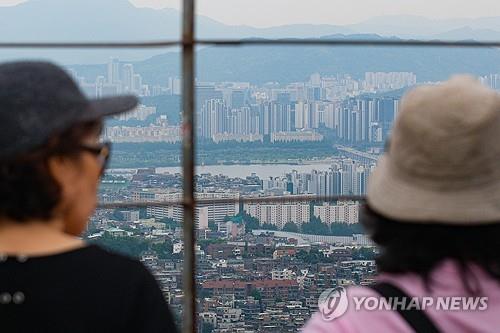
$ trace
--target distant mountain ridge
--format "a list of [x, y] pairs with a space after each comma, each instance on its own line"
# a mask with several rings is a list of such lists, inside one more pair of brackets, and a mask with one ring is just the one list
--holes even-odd
[[[172, 9], [157, 10], [149, 8], [137, 8], [126, 0], [29, 0], [16, 6], [0, 7], [0, 41], [107, 41], [179, 39], [181, 23], [179, 11]], [[268, 28], [258, 28], [247, 26], [229, 26], [204, 16], [197, 16], [197, 37], [202, 38], [295, 38], [318, 37], [337, 34], [350, 35], [360, 33], [370, 33], [385, 36], [397, 36], [401, 38], [416, 38], [433, 39], [440, 38], [451, 39], [500, 40], [500, 17], [493, 17], [473, 19], [434, 20], [416, 16], [390, 16], [376, 17], [357, 24], [342, 26], [331, 24], [300, 24], [280, 26]], [[113, 55], [125, 60], [132, 61], [142, 60], [166, 51], [157, 49], [71, 50], [9, 50], [0, 53], [0, 60], [26, 58], [44, 58], [53, 59], [66, 64], [79, 64], [104, 63]]]
[[[27, 42], [38, 41], [60, 42], [71, 41], [129, 41], [176, 40], [180, 39], [181, 13], [173, 9], [158, 10], [147, 8], [137, 8], [126, 0], [30, 0], [16, 6], [0, 7], [0, 41], [6, 42], [21, 41]], [[204, 16], [197, 16], [197, 36], [201, 38], [235, 38], [260, 37], [267, 38], [290, 37], [315, 37], [335, 33], [352, 33], [351, 29], [329, 25], [293, 25], [260, 29], [247, 26], [228, 26]], [[0, 54], [0, 60], [20, 58], [44, 58], [55, 59], [65, 64], [106, 62], [113, 55], [125, 60], [141, 60], [165, 51], [157, 49], [120, 49], [118, 50], [6, 50]]]
[[456, 38], [461, 39], [472, 39], [471, 33], [483, 30], [489, 30], [497, 33], [497, 40], [500, 35], [500, 17], [466, 18], [442, 19], [430, 19], [425, 17], [410, 15], [389, 15], [374, 17], [358, 24], [348, 25], [348, 27], [359, 32], [369, 32], [381, 35], [393, 35], [405, 38], [432, 38], [432, 36], [442, 35], [452, 31], [459, 31], [463, 29], [462, 34]]
[[[211, 47], [200, 50], [197, 56], [197, 78], [202, 81], [246, 81], [258, 84], [277, 81], [283, 83], [302, 81], [307, 80], [310, 75], [317, 72], [327, 75], [350, 74], [357, 78], [363, 78], [365, 72], [376, 71], [390, 72], [395, 71], [406, 71], [416, 73], [419, 82], [444, 80], [455, 73], [468, 73], [476, 75], [485, 75], [491, 73], [500, 73], [500, 51], [492, 48], [481, 49], [465, 48], [399, 47], [367, 46], [359, 47], [335, 46], [306, 47], [302, 46], [248, 46], [244, 47]], [[134, 64], [135, 71], [141, 74], [147, 83], [165, 85], [169, 76], [180, 76], [180, 55], [175, 53], [165, 53]], [[97, 75], [105, 75], [105, 65], [91, 66], [82, 65], [72, 66], [79, 74], [92, 79]], [[375, 40], [385, 38], [378, 35], [356, 34], [358, 35], [336, 35], [321, 37], [326, 38], [370, 39]]]

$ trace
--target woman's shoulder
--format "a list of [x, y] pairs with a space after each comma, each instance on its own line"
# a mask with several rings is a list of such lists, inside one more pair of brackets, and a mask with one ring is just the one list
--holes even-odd
[[135, 259], [131, 257], [106, 248], [96, 244], [89, 244], [84, 247], [81, 250], [78, 254], [81, 255], [83, 259], [89, 259], [93, 261], [100, 261], [108, 263], [106, 264], [111, 264], [129, 266], [142, 266], [139, 260]]
[[[0, 259], [0, 285], [7, 290], [22, 290], [30, 302], [24, 311], [31, 311], [30, 316], [46, 319], [51, 313], [64, 313], [68, 322], [79, 322], [83, 316], [87, 320], [80, 324], [87, 328], [99, 325], [110, 328], [102, 331], [145, 332], [175, 332], [175, 327], [168, 306], [154, 277], [140, 261], [103, 248], [97, 245], [88, 245], [83, 247], [50, 255], [23, 258], [14, 256]], [[75, 313], [67, 310], [76, 308], [81, 310], [75, 318]], [[16, 279], [9, 278], [14, 275]], [[79, 331], [92, 331], [87, 329]], [[11, 274], [3, 274], [4, 271]], [[69, 331], [66, 329], [58, 331]]]
[[154, 280], [151, 274], [143, 264], [138, 260], [122, 254], [117, 253], [95, 244], [88, 244], [82, 247], [60, 253], [44, 256], [27, 257], [21, 261], [14, 257], [10, 258], [6, 262], [12, 264], [11, 268], [16, 268], [23, 271], [31, 270], [37, 270], [45, 272], [51, 276], [72, 276], [79, 281], [87, 281], [90, 283], [100, 282], [95, 286], [113, 285], [117, 287], [137, 286], [143, 283], [150, 283]]
[[75, 255], [77, 255], [71, 260], [78, 262], [80, 261], [82, 266], [96, 270], [102, 273], [107, 272], [113, 275], [122, 275], [125, 271], [129, 280], [135, 278], [149, 279], [151, 275], [145, 266], [138, 260], [126, 255], [118, 253], [95, 244], [89, 244]]
[[129, 324], [130, 331], [145, 332], [176, 332], [174, 321], [167, 304], [157, 282], [154, 277], [146, 267], [139, 261], [103, 248], [99, 246], [93, 245], [89, 250], [94, 254], [88, 257], [99, 257], [102, 264], [107, 265], [107, 276], [106, 280], [111, 280], [115, 288], [125, 289], [126, 301], [132, 303], [127, 317], [134, 318]]
[[356, 286], [343, 289], [345, 293], [340, 295], [338, 302], [332, 301], [327, 304], [327, 308], [319, 311], [315, 313], [302, 330], [305, 333], [352, 333], [375, 332], [398, 332], [402, 333], [411, 331], [408, 326], [399, 316], [396, 312], [390, 311], [370, 311], [360, 305], [369, 299], [381, 297], [374, 290], [368, 287]]

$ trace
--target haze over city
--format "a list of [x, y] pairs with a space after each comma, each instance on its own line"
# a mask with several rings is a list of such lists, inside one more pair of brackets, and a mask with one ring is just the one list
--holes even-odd
[[[500, 36], [500, 1], [475, 0], [0, 0], [0, 134], [0, 315], [3, 327], [16, 327], [16, 332], [94, 331], [113, 332], [176, 332], [175, 325], [186, 333], [312, 333], [332, 331], [355, 332], [406, 332], [404, 309], [440, 328], [423, 332], [495, 332], [500, 323], [500, 269], [500, 179], [493, 170], [500, 170]], [[194, 18], [195, 33], [184, 34], [185, 18]], [[195, 10], [183, 15], [182, 3], [196, 2]], [[437, 304], [436, 309], [418, 305], [424, 298]], [[396, 297], [382, 293], [386, 288], [395, 289]], [[383, 306], [370, 306], [373, 299]]]
[[[492, 17], [500, 15], [500, 3], [489, 0], [466, 1], [444, 0], [435, 1], [429, 0], [414, 1], [404, 0], [379, 0], [375, 1], [359, 0], [348, 1], [350, 5], [346, 6], [346, 1], [338, 0], [306, 0], [199, 0], [196, 4], [198, 13], [228, 25], [247, 25], [257, 27], [266, 27], [293, 24], [336, 24], [340, 25], [355, 24], [373, 17], [389, 15], [410, 15], [421, 16], [434, 19], [446, 19]], [[168, 8], [181, 9], [182, 4], [181, 0], [130, 0], [135, 6], [159, 9]], [[21, 0], [1, 0], [0, 6], [10, 6], [25, 2]]]

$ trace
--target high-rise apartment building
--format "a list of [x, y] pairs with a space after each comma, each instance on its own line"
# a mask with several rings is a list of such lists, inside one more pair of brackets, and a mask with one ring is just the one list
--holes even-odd
[[359, 222], [359, 203], [355, 202], [338, 202], [337, 204], [333, 204], [325, 203], [322, 205], [314, 206], [314, 216], [320, 218], [323, 223], [331, 224], [334, 223], [341, 223], [354, 224]]
[[134, 69], [132, 64], [124, 64], [122, 67], [122, 72], [121, 79], [123, 86], [123, 91], [128, 92], [132, 92], [135, 90], [134, 87]]
[[404, 87], [416, 85], [417, 79], [416, 74], [409, 72], [365, 72], [364, 88], [369, 91], [384, 91], [400, 89]]
[[265, 223], [275, 225], [278, 229], [282, 229], [287, 222], [292, 222], [300, 226], [303, 223], [308, 223], [310, 220], [310, 205], [304, 202], [302, 203], [278, 203], [274, 204], [264, 203], [250, 203], [244, 204], [244, 209], [249, 215], [258, 219], [261, 223]]
[[202, 138], [211, 139], [215, 135], [220, 133], [224, 133], [227, 131], [229, 110], [225, 102], [221, 99], [210, 99], [206, 100], [201, 110], [200, 133]]
[[335, 124], [338, 137], [347, 142], [353, 143], [364, 142], [381, 142], [387, 139], [397, 115], [399, 107], [399, 98], [391, 97], [376, 98], [365, 97], [359, 98], [350, 98], [342, 102], [341, 109], [336, 109]]
[[110, 84], [116, 84], [120, 82], [120, 63], [118, 59], [116, 58], [111, 58], [108, 64], [107, 73], [107, 83]]
[[[223, 222], [225, 217], [230, 216], [236, 216], [239, 212], [239, 205], [237, 201], [239, 197], [239, 193], [235, 192], [228, 192], [218, 193], [196, 193], [195, 196], [197, 200], [210, 199], [224, 199], [236, 202], [205, 202], [207, 203], [198, 202], [197, 207], [202, 217], [208, 219], [208, 221]], [[183, 209], [182, 205], [172, 205], [174, 206], [163, 207], [153, 206], [147, 207], [147, 214], [151, 216], [159, 218], [166, 217], [171, 218], [178, 222], [182, 222], [183, 218]], [[154, 199], [148, 199], [151, 201], [159, 200], [170, 201], [182, 201], [182, 193], [157, 193], [154, 197]], [[141, 197], [141, 191], [135, 196]], [[201, 209], [205, 208], [207, 209], [201, 211]]]

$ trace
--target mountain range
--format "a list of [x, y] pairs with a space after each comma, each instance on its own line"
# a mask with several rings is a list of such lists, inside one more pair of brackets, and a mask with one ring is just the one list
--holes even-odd
[[[363, 78], [365, 72], [376, 71], [388, 72], [395, 71], [406, 71], [416, 73], [418, 82], [443, 80], [456, 73], [468, 73], [476, 75], [485, 75], [491, 73], [500, 73], [500, 50], [493, 48], [440, 48], [428, 47], [338, 46], [334, 47], [328, 46], [311, 47], [297, 46], [246, 46], [242, 47], [208, 47], [198, 51], [197, 60], [197, 78], [201, 81], [242, 81], [260, 84], [270, 82], [288, 83], [307, 80], [311, 74], [318, 72], [325, 75], [350, 74], [355, 78]], [[134, 62], [134, 70], [143, 76], [144, 82], [165, 86], [169, 76], [180, 76], [180, 53], [165, 53], [142, 61]], [[87, 65], [69, 66], [88, 79], [93, 81], [97, 75], [106, 75], [106, 65]], [[321, 38], [371, 39], [375, 40], [384, 38], [378, 35], [334, 35]]]
[[[180, 38], [181, 16], [179, 11], [172, 9], [163, 9], [137, 8], [126, 0], [29, 0], [16, 6], [0, 7], [0, 41], [6, 42], [19, 41], [131, 41], [145, 40], [176, 39]], [[301, 24], [262, 28], [246, 26], [229, 26], [205, 16], [197, 16], [197, 37], [202, 38], [316, 38], [335, 35], [372, 34], [388, 37], [462, 40], [466, 39], [485, 40], [500, 39], [500, 17], [469, 19], [434, 20], [416, 16], [391, 16], [375, 17], [360, 23], [342, 26], [333, 24]], [[70, 50], [16, 50], [8, 49], [0, 53], [0, 60], [24, 58], [48, 58], [66, 64], [82, 64], [105, 63], [111, 55], [130, 61], [142, 60], [174, 49], [163, 50], [156, 49]]]

